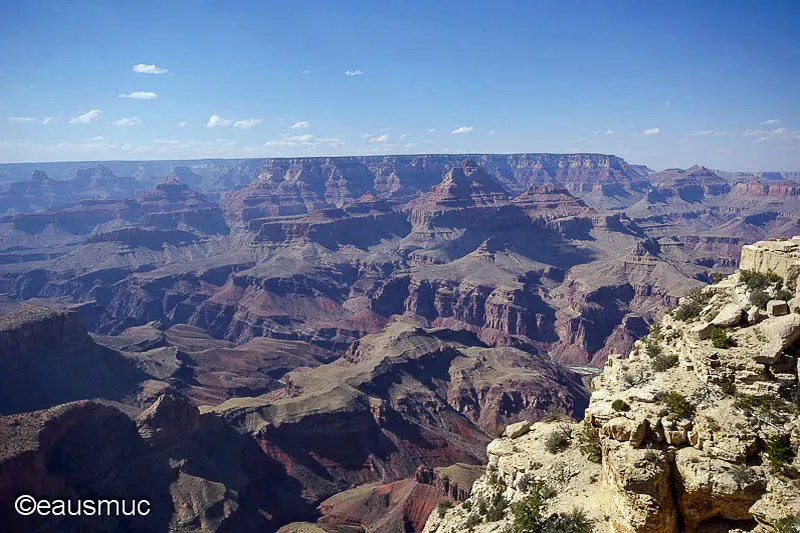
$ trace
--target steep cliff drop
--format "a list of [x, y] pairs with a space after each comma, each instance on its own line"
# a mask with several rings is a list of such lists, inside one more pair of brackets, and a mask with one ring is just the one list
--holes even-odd
[[522, 422], [508, 427], [503, 437], [491, 442], [487, 448], [489, 460], [486, 474], [476, 481], [468, 500], [441, 515], [433, 513], [425, 526], [425, 533], [512, 531], [608, 531], [628, 533], [799, 531], [800, 523], [800, 391], [798, 384], [798, 356], [800, 352], [800, 237], [746, 245], [742, 253], [741, 270], [715, 284], [689, 293], [644, 339], [636, 342], [628, 357], [611, 356], [602, 374], [592, 382], [592, 396], [583, 424], [557, 419], [533, 424]]

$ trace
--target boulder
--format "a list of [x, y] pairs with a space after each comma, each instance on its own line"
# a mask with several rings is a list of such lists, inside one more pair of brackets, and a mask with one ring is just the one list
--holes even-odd
[[508, 425], [505, 429], [504, 436], [513, 439], [520, 437], [526, 434], [530, 431], [531, 427], [531, 423], [527, 421], [522, 421], [512, 424]]
[[715, 326], [728, 328], [739, 324], [746, 309], [745, 305], [737, 303], [729, 303], [723, 307], [711, 323]]
[[692, 326], [690, 330], [691, 335], [698, 340], [705, 340], [709, 338], [712, 330], [717, 326], [712, 322], [707, 323], [703, 323], [696, 325]]
[[773, 316], [783, 316], [789, 314], [790, 310], [788, 305], [786, 301], [778, 300], [772, 300], [767, 303], [766, 311], [768, 315]]

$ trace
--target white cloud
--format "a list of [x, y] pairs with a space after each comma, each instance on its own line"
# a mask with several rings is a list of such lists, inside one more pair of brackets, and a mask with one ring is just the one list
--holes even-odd
[[69, 124], [84, 124], [89, 123], [98, 119], [103, 115], [102, 111], [97, 109], [93, 109], [88, 112], [73, 118], [69, 122]]
[[303, 75], [307, 75], [311, 74], [311, 70], [307, 69], [303, 70], [302, 73]]
[[185, 127], [187, 124], [187, 122], [183, 121], [177, 124], [178, 127]]
[[104, 136], [103, 135], [99, 135], [92, 138], [92, 141], [97, 142], [104, 140]]
[[759, 136], [776, 137], [781, 136], [787, 133], [788, 131], [785, 127], [776, 128], [768, 130], [762, 129], [748, 129], [743, 132], [742, 136]]
[[777, 124], [780, 120], [777, 118], [773, 118], [761, 122], [758, 124], [763, 125], [770, 125]]
[[490, 135], [494, 135], [495, 134], [495, 130], [491, 129], [493, 130], [489, 130], [488, 134]]
[[226, 127], [232, 122], [217, 115], [212, 115], [208, 120], [204, 127], [210, 128], [221, 127]]
[[371, 136], [367, 138], [367, 141], [371, 143], [384, 143], [388, 141], [389, 139], [389, 135], [387, 134], [382, 134], [384, 135], [376, 136]]
[[605, 129], [604, 135], [614, 135], [616, 133], [615, 131], [611, 129], [607, 129], [606, 131]]
[[403, 140], [407, 138], [407, 134], [401, 134], [400, 137], [401, 140]]
[[164, 68], [158, 67], [154, 64], [149, 65], [143, 64], [138, 64], [131, 67], [134, 72], [146, 74], [164, 74], [168, 72], [168, 69]]
[[137, 117], [124, 117], [113, 122], [112, 124], [115, 126], [134, 126], [141, 125], [143, 121]]
[[697, 131], [690, 134], [688, 135], [691, 137], [698, 137], [714, 135], [714, 131], [712, 130], [700, 130], [702, 131]]
[[350, 77], [355, 76], [359, 76], [363, 74], [363, 72], [358, 69], [353, 69], [355, 70], [347, 70], [345, 71], [345, 75]]
[[391, 128], [390, 127], [386, 127], [381, 130], [383, 132], [387, 132], [391, 131]]
[[660, 128], [649, 128], [643, 132], [643, 135], [648, 136], [652, 136], [659, 135], [660, 133]]
[[428, 133], [431, 134], [435, 132], [437, 130], [434, 128], [432, 128], [428, 130]]
[[275, 146], [284, 146], [288, 147], [301, 146], [314, 146], [325, 145], [332, 146], [341, 145], [342, 141], [337, 138], [320, 138], [310, 134], [302, 134], [304, 135], [292, 136], [283, 136], [281, 139], [273, 141], [269, 141], [263, 145], [268, 147]]
[[47, 125], [55, 121], [57, 117], [53, 117], [49, 116], [42, 120], [42, 124], [45, 125]]
[[411, 142], [406, 144], [405, 143], [405, 148], [412, 148], [418, 145], [417, 144], [416, 142]]
[[452, 131], [453, 134], [463, 134], [471, 132], [474, 128], [471, 126], [462, 126]]
[[290, 129], [305, 129], [311, 126], [309, 121], [299, 121], [294, 123], [294, 124], [290, 126]]
[[240, 120], [235, 122], [233, 127], [244, 129], [250, 129], [264, 120], [260, 118], [248, 118], [250, 119]]
[[126, 94], [119, 94], [118, 96], [121, 98], [143, 100], [148, 100], [157, 99], [158, 97], [157, 93], [150, 91], [136, 91]]
[[26, 123], [31, 123], [36, 122], [39, 120], [37, 118], [33, 117], [9, 117], [8, 120], [13, 122]]

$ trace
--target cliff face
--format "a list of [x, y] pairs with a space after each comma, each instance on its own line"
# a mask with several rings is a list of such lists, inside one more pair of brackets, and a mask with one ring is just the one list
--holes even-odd
[[142, 383], [150, 377], [117, 352], [94, 344], [76, 311], [57, 310], [30, 304], [22, 304], [10, 313], [0, 318], [0, 415], [39, 409], [74, 400], [101, 397], [118, 401], [135, 398]]
[[112, 531], [216, 531], [275, 530], [278, 524], [314, 515], [313, 510], [296, 494], [282, 487], [283, 475], [279, 467], [265, 458], [253, 442], [227, 427], [213, 415], [202, 414], [182, 396], [169, 393], [162, 396], [134, 420], [115, 408], [95, 402], [85, 401], [70, 403], [43, 410], [0, 418], [0, 498], [10, 503], [20, 494], [34, 494], [37, 498], [92, 499], [149, 500], [150, 515], [130, 520], [126, 517], [74, 517], [21, 517], [7, 505], [0, 509], [0, 519], [7, 530], [53, 532], [78, 530], [93, 533]]
[[[521, 511], [518, 503], [529, 501], [531, 479], [541, 480], [556, 490], [542, 516], [553, 523], [574, 508], [582, 509], [597, 531], [627, 532], [794, 531], [800, 523], [800, 386], [798, 382], [800, 346], [800, 299], [795, 288], [782, 292], [789, 280], [765, 276], [777, 271], [791, 277], [799, 255], [796, 240], [760, 242], [745, 248], [741, 263], [750, 269], [689, 295], [642, 341], [637, 341], [628, 357], [612, 356], [601, 375], [592, 381], [592, 396], [583, 424], [560, 421], [509, 426], [504, 437], [488, 445], [489, 465], [487, 474], [476, 482], [467, 502], [440, 517], [431, 515], [425, 532], [496, 531], [509, 526]], [[750, 303], [751, 294], [763, 290], [774, 300], [760, 307]], [[495, 512], [486, 514], [486, 505], [495, 506]]]

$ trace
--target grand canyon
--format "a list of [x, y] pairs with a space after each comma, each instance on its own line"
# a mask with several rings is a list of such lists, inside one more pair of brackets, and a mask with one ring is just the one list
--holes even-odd
[[0, 4], [0, 533], [800, 533], [800, 31], [800, 2], [508, 1], [435, 1], [3, 0]]
[[[800, 234], [800, 181], [791, 173], [728, 173], [699, 166], [657, 172], [607, 154], [482, 154], [1, 165], [0, 228], [0, 410], [2, 499], [10, 501], [19, 493], [147, 497], [154, 507], [147, 519], [23, 518], [4, 507], [2, 521], [18, 531], [103, 531], [421, 531], [433, 512], [469, 499], [472, 484], [483, 477], [488, 443], [516, 424], [552, 419], [556, 412], [582, 420], [605, 363], [631, 353], [681, 297], [737, 271], [745, 244]], [[669, 531], [676, 518], [659, 529], [616, 529], [620, 531]]]

